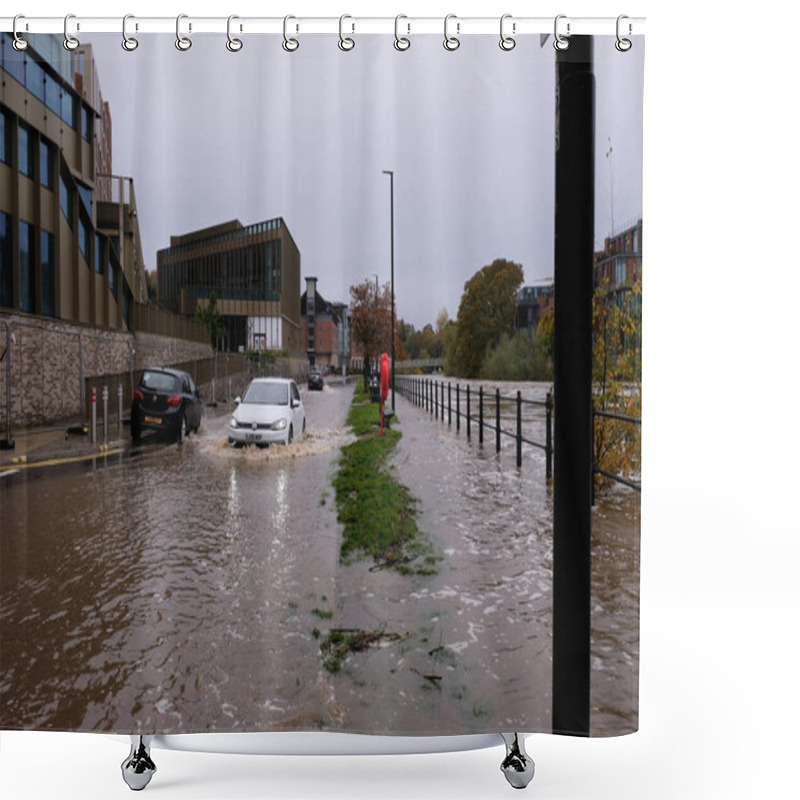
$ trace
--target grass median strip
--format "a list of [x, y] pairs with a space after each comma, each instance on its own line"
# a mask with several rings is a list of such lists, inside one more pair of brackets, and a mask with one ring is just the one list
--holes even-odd
[[347, 564], [361, 557], [371, 557], [379, 568], [393, 568], [404, 574], [432, 575], [436, 573], [436, 559], [428, 542], [418, 528], [415, 517], [415, 500], [407, 488], [397, 481], [391, 473], [389, 458], [402, 434], [396, 429], [384, 429], [384, 435], [380, 435], [380, 412], [378, 404], [370, 402], [360, 382], [356, 389], [347, 422], [359, 439], [343, 448], [337, 473], [333, 480], [339, 521], [344, 525], [341, 559]]

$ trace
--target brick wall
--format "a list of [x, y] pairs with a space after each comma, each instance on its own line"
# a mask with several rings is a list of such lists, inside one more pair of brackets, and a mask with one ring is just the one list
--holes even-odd
[[[103, 330], [29, 315], [3, 313], [0, 320], [0, 431], [7, 432], [9, 400], [13, 430], [80, 419], [81, 413], [81, 379], [97, 378], [101, 384], [104, 376], [138, 370], [151, 364], [174, 364], [214, 357], [211, 345], [148, 334], [135, 334]], [[12, 332], [14, 340], [7, 351], [7, 331]], [[11, 368], [10, 395], [8, 383], [8, 364]]]

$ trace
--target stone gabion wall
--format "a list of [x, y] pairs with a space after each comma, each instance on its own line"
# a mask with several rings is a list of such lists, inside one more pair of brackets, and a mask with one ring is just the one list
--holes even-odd
[[96, 377], [100, 383], [105, 376], [140, 369], [151, 364], [177, 363], [214, 357], [211, 345], [148, 334], [134, 334], [103, 330], [39, 317], [3, 313], [0, 320], [0, 432], [7, 433], [10, 421], [13, 430], [59, 423], [81, 418], [81, 381]]

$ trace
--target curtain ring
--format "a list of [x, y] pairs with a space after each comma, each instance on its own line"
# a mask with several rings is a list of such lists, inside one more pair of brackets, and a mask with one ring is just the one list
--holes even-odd
[[[512, 14], [504, 14], [500, 20], [500, 41], [499, 45], [502, 50], [507, 51], [513, 50], [516, 44], [515, 39], [510, 36], [506, 36], [504, 33], [504, 24], [506, 19], [512, 19]], [[516, 32], [515, 22], [512, 27], [512, 32]]]
[[242, 49], [243, 43], [240, 39], [231, 37], [231, 21], [240, 18], [236, 15], [232, 15], [228, 17], [227, 26], [227, 38], [226, 47], [231, 52], [237, 52]]
[[75, 18], [76, 14], [69, 14], [65, 16], [64, 25], [64, 40], [63, 47], [69, 51], [75, 51], [80, 44], [78, 39], [70, 35], [68, 31], [68, 26], [69, 20]]
[[[554, 43], [555, 50], [564, 51], [568, 49], [570, 44], [569, 39], [560, 35], [558, 31], [559, 19], [567, 19], [566, 15], [560, 14], [555, 17], [554, 28], [554, 34], [555, 38]], [[567, 21], [567, 36], [570, 36], [570, 23]]]
[[291, 15], [287, 15], [284, 19], [283, 30], [283, 36], [284, 40], [282, 44], [283, 49], [288, 52], [292, 52], [298, 49], [299, 45], [299, 41], [295, 38], [289, 38], [287, 34], [288, 28], [288, 21], [297, 18]]
[[121, 44], [122, 48], [129, 52], [135, 50], [138, 46], [138, 39], [127, 36], [127, 21], [135, 16], [131, 14], [128, 14], [123, 17], [122, 32], [123, 39]]
[[[411, 45], [410, 39], [404, 37], [400, 37], [399, 32], [399, 23], [400, 19], [407, 19], [407, 15], [398, 15], [395, 20], [395, 39], [394, 46], [397, 50], [402, 51], [408, 50]], [[410, 34], [410, 24], [407, 23], [408, 31]]]
[[[625, 38], [621, 38], [620, 31], [620, 24], [623, 19], [628, 19], [627, 15], [621, 15], [617, 18], [616, 33], [617, 40], [615, 44], [616, 49], [621, 52], [625, 52], [631, 49], [632, 43], [630, 39]], [[628, 34], [630, 35], [632, 28], [631, 24], [628, 22]]]
[[[455, 19], [457, 18], [455, 14], [449, 14], [445, 17], [444, 24], [444, 39], [443, 46], [449, 51], [456, 51], [460, 45], [460, 40], [455, 36], [449, 36], [448, 31], [448, 24], [450, 19]], [[457, 35], [460, 30], [460, 23], [457, 23], [456, 30]]]
[[[182, 36], [180, 30], [180, 23], [182, 19], [188, 18], [188, 14], [178, 14], [176, 21], [176, 40], [175, 45], [178, 50], [186, 52], [192, 46], [192, 42], [190, 38]], [[191, 29], [191, 23], [190, 25], [190, 31]]]
[[[339, 24], [339, 41], [338, 45], [341, 50], [345, 51], [349, 51], [353, 49], [355, 45], [355, 43], [353, 39], [349, 37], [344, 37], [343, 32], [343, 23], [345, 19], [352, 19], [351, 15], [345, 14], [340, 17]], [[355, 27], [353, 23], [352, 27], [354, 32]]]
[[13, 46], [15, 50], [20, 51], [26, 50], [29, 44], [27, 40], [21, 38], [17, 30], [17, 21], [25, 18], [24, 15], [18, 14], [13, 18]]

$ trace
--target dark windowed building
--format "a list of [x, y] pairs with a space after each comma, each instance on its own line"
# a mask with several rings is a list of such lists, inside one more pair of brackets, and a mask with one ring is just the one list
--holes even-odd
[[98, 228], [98, 164], [110, 170], [110, 112], [102, 100], [90, 46], [82, 47], [79, 53], [65, 51], [61, 35], [26, 34], [29, 45], [25, 51], [14, 50], [12, 34], [0, 33], [0, 305], [5, 310], [45, 316], [72, 322], [129, 330], [134, 278], [125, 271], [113, 240]]
[[248, 350], [273, 350], [295, 355], [304, 350], [300, 314], [300, 253], [283, 219], [278, 218], [244, 226], [237, 220], [170, 238], [170, 247], [157, 252], [159, 305], [173, 312], [192, 315], [198, 305], [205, 306], [215, 295], [225, 332], [224, 339], [218, 346], [229, 351]]

